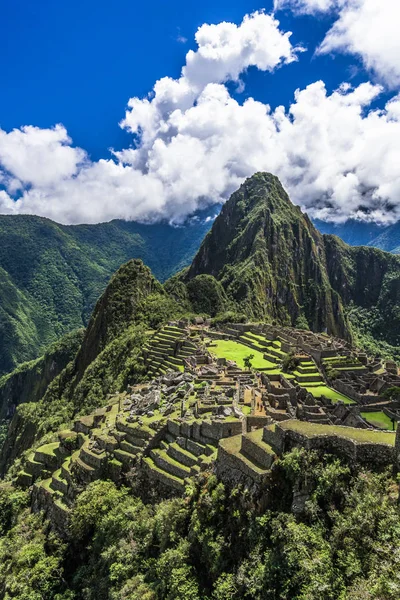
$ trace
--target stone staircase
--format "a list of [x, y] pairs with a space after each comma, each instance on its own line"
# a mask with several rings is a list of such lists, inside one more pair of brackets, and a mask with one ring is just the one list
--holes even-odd
[[292, 372], [295, 378], [295, 382], [300, 386], [307, 387], [311, 384], [315, 386], [316, 385], [324, 385], [325, 383], [323, 378], [317, 366], [314, 361], [309, 358], [305, 357], [301, 357], [299, 364], [295, 371]]
[[357, 358], [351, 358], [347, 356], [338, 356], [322, 359], [322, 364], [324, 368], [331, 367], [336, 370], [342, 373], [355, 371], [359, 374], [367, 373], [369, 369]]
[[145, 456], [142, 460], [142, 464], [150, 478], [154, 480], [160, 481], [165, 485], [180, 492], [184, 491], [186, 478], [196, 475], [209, 467], [210, 463], [215, 456], [216, 450], [216, 446], [210, 442], [206, 444], [184, 436], [168, 432], [157, 448], [150, 450], [149, 456]]
[[149, 341], [144, 349], [145, 361], [148, 368], [148, 375], [153, 378], [161, 374], [165, 374], [169, 370], [184, 370], [184, 359], [193, 355], [197, 348], [195, 344], [189, 340], [186, 329], [171, 325], [168, 325], [154, 335]]
[[239, 336], [239, 341], [252, 349], [263, 352], [264, 358], [270, 362], [278, 365], [283, 359], [285, 357], [286, 353], [281, 350], [281, 344], [280, 340], [271, 340], [261, 334], [254, 334], [250, 332], [247, 332]]

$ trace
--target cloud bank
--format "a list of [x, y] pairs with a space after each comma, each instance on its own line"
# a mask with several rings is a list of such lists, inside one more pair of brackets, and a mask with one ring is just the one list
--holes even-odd
[[[0, 131], [0, 212], [9, 214], [26, 213], [42, 215], [64, 223], [92, 223], [117, 218], [150, 221], [166, 218], [177, 223], [199, 208], [225, 201], [244, 179], [257, 171], [266, 170], [278, 174], [294, 201], [316, 217], [340, 222], [352, 218], [388, 223], [400, 219], [400, 96], [394, 96], [383, 110], [372, 110], [371, 105], [382, 91], [381, 85], [367, 82], [353, 89], [346, 83], [330, 95], [320, 80], [295, 93], [290, 108], [279, 107], [273, 110], [267, 105], [250, 98], [241, 103], [231, 96], [225, 84], [231, 81], [242, 87], [241, 76], [250, 66], [270, 72], [298, 59], [303, 49], [290, 44], [290, 33], [281, 31], [277, 20], [271, 15], [259, 12], [245, 17], [240, 26], [230, 23], [201, 26], [196, 33], [197, 51], [189, 51], [179, 79], [163, 78], [155, 83], [152, 93], [146, 98], [130, 98], [125, 116], [120, 125], [132, 134], [132, 147], [114, 153], [111, 159], [92, 162], [83, 149], [74, 147], [64, 127], [60, 124], [51, 129], [41, 129], [29, 126], [9, 132]], [[298, 10], [306, 4], [318, 6], [318, 10], [329, 10], [329, 0], [297, 0]]]
[[298, 13], [312, 14], [331, 11], [337, 14], [337, 19], [323, 40], [318, 50], [320, 54], [338, 51], [359, 56], [367, 69], [380, 81], [390, 88], [397, 88], [400, 84], [400, 38], [399, 34], [400, 12], [400, 2], [396, 0], [275, 0], [275, 10], [287, 7]]

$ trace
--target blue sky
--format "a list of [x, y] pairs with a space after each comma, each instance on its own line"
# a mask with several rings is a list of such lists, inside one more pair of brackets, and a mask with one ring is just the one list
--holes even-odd
[[[156, 80], [166, 75], [178, 78], [187, 50], [195, 49], [194, 34], [203, 23], [240, 22], [245, 14], [261, 8], [272, 10], [272, 1], [257, 5], [252, 2], [204, 1], [199, 3], [180, 1], [138, 3], [126, 0], [117, 0], [111, 3], [104, 0], [71, 0], [67, 2], [15, 0], [6, 3], [1, 26], [0, 46], [1, 56], [8, 56], [2, 67], [3, 92], [0, 96], [0, 126], [7, 130], [29, 124], [44, 128], [60, 122], [64, 124], [75, 144], [86, 149], [94, 160], [108, 156], [107, 148], [121, 148], [129, 142], [129, 136], [118, 127], [128, 99], [132, 96], [145, 96], [152, 88]], [[327, 14], [317, 21], [309, 16], [295, 19], [288, 10], [279, 15], [284, 30], [293, 30], [293, 42], [306, 44], [308, 49], [302, 60], [273, 75], [252, 69], [246, 76], [246, 89], [238, 98], [251, 96], [274, 105], [291, 103], [295, 88], [305, 86], [322, 77], [331, 91], [347, 78], [349, 69], [359, 61], [351, 56], [324, 56], [313, 59], [313, 50], [321, 41], [333, 19]], [[179, 42], [179, 37], [187, 39], [186, 43]]]
[[[82, 222], [115, 217], [144, 219], [181, 218], [195, 210], [224, 200], [243, 178], [259, 168], [276, 171], [290, 191], [293, 200], [322, 219], [344, 220], [349, 217], [380, 221], [397, 220], [400, 216], [399, 185], [390, 164], [396, 161], [398, 148], [393, 140], [398, 132], [397, 110], [386, 111], [386, 103], [397, 99], [400, 78], [395, 65], [400, 55], [396, 42], [388, 41], [388, 49], [366, 43], [371, 10], [380, 10], [381, 34], [391, 40], [393, 22], [399, 14], [397, 7], [389, 19], [378, 6], [393, 4], [394, 0], [276, 0], [275, 27], [283, 41], [285, 33], [292, 30], [291, 47], [264, 69], [259, 59], [243, 60], [237, 75], [231, 75], [231, 56], [227, 58], [226, 76], [209, 81], [225, 88], [238, 106], [233, 108], [242, 124], [240, 108], [251, 98], [272, 108], [285, 105], [287, 134], [282, 133], [279, 115], [274, 115], [273, 124], [259, 121], [268, 138], [271, 126], [275, 129], [268, 146], [265, 136], [257, 142], [261, 158], [228, 154], [207, 186], [199, 184], [197, 191], [189, 192], [188, 175], [202, 169], [194, 158], [187, 172], [177, 172], [177, 163], [203, 150], [198, 144], [206, 139], [205, 158], [214, 150], [217, 160], [229, 144], [241, 147], [251, 143], [247, 115], [243, 122], [243, 135], [230, 140], [220, 126], [218, 147], [212, 140], [218, 135], [210, 127], [213, 116], [209, 113], [202, 130], [194, 135], [187, 103], [174, 105], [185, 118], [177, 129], [171, 111], [161, 119], [170, 128], [167, 137], [160, 124], [150, 132], [149, 121], [136, 122], [134, 112], [141, 108], [156, 82], [167, 76], [178, 81], [189, 49], [199, 54], [194, 34], [205, 24], [233, 23], [240, 30], [243, 18], [263, 9], [268, 16], [274, 10], [272, 0], [257, 6], [250, 2], [205, 1], [196, 4], [181, 1], [137, 3], [119, 0], [112, 3], [98, 0], [60, 2], [16, 0], [4, 6], [1, 23], [0, 48], [3, 58], [0, 103], [0, 212], [36, 212], [64, 222]], [[378, 138], [386, 140], [380, 156], [390, 157], [380, 185], [378, 172], [365, 177], [368, 168], [367, 147], [372, 141], [372, 114], [378, 107], [386, 113], [379, 120]], [[365, 135], [364, 147], [335, 168], [330, 165], [349, 147], [345, 129], [353, 131], [356, 138]], [[301, 99], [300, 118], [288, 113], [296, 89], [304, 90], [322, 80], [323, 91], [316, 88]], [[319, 169], [327, 175], [323, 180], [310, 168], [303, 167], [313, 154], [319, 158], [327, 146], [333, 153]], [[315, 135], [325, 140], [325, 147], [305, 147], [292, 157], [292, 149]], [[350, 86], [340, 94], [344, 95], [359, 89], [356, 99], [344, 103], [334, 93], [344, 81]], [[335, 32], [336, 26], [353, 14], [361, 27]], [[187, 145], [173, 155], [176, 140], [186, 136]], [[136, 97], [143, 103], [127, 110], [128, 99]], [[338, 141], [329, 113], [343, 132]], [[198, 89], [190, 107], [196, 108], [203, 89]], [[273, 160], [275, 144], [282, 155], [281, 163]], [[104, 182], [105, 200], [93, 182]], [[255, 35], [269, 24], [258, 19]], [[245, 45], [236, 54], [245, 57], [247, 41], [237, 40]], [[129, 156], [129, 148], [140, 148], [140, 154]], [[313, 124], [307, 115], [322, 114]], [[15, 135], [12, 131], [25, 126], [31, 127]], [[142, 138], [148, 135], [152, 139], [147, 148]], [[154, 181], [147, 176], [157, 167]], [[63, 128], [54, 133], [55, 124], [62, 124]], [[123, 152], [111, 156], [109, 148]], [[151, 202], [158, 193], [163, 200]], [[257, 129], [253, 114], [249, 122]], [[228, 107], [230, 100], [217, 100]], [[29, 173], [29, 163], [34, 165], [34, 173]], [[118, 126], [126, 116], [125, 128]], [[217, 101], [207, 99], [210, 107]], [[115, 191], [115, 200], [107, 200]], [[262, 43], [270, 44], [268, 36]]]

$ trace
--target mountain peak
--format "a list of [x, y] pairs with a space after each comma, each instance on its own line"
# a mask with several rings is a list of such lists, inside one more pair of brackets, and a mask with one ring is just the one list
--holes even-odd
[[228, 295], [242, 311], [256, 319], [274, 319], [285, 324], [293, 325], [299, 317], [305, 317], [311, 328], [317, 331], [325, 330], [343, 337], [350, 335], [339, 297], [331, 288], [327, 272], [323, 238], [299, 208], [293, 205], [278, 178], [270, 173], [256, 173], [243, 184], [229, 199], [216, 219], [210, 232], [206, 237], [187, 274], [188, 280], [203, 273], [212, 275], [220, 281]]
[[294, 211], [297, 213], [301, 211], [291, 201], [288, 195], [282, 185], [278, 177], [268, 172], [258, 172], [246, 179], [237, 191], [233, 193], [231, 197], [225, 205], [222, 210], [227, 206], [240, 202], [245, 202], [247, 210], [249, 211], [261, 206], [268, 209], [272, 212], [287, 209]]

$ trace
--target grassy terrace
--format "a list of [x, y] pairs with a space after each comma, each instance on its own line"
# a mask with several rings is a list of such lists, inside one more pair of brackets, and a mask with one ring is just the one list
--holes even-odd
[[347, 438], [359, 443], [379, 443], [394, 446], [395, 440], [395, 433], [385, 432], [380, 432], [375, 430], [359, 429], [341, 426], [329, 425], [320, 425], [303, 421], [292, 420], [283, 422], [278, 425], [283, 429], [293, 430], [308, 437], [313, 437], [321, 435], [335, 435], [340, 437]]
[[315, 398], [319, 398], [322, 396], [329, 398], [333, 402], [343, 401], [346, 404], [354, 404], [355, 402], [350, 398], [325, 385], [318, 385], [314, 386], [308, 385], [304, 387], [311, 393], [312, 393]]
[[245, 345], [235, 341], [229, 340], [213, 340], [213, 346], [209, 348], [210, 352], [218, 358], [225, 358], [236, 362], [239, 367], [244, 368], [244, 358], [253, 353], [252, 365], [254, 369], [263, 368], [267, 368], [276, 369], [276, 364], [266, 360], [263, 357], [263, 352], [252, 349]]
[[[392, 420], [382, 411], [377, 411], [375, 412], [361, 412], [361, 416], [372, 425], [379, 428], [384, 429], [391, 431], [393, 430]], [[397, 421], [395, 424], [395, 430], [397, 430]]]
[[267, 470], [261, 467], [260, 467], [254, 463], [248, 458], [241, 453], [242, 435], [238, 435], [227, 438], [220, 439], [219, 445], [228, 453], [239, 458], [249, 467], [256, 473], [260, 474], [264, 474]]
[[264, 343], [269, 344], [273, 343], [271, 341], [266, 339], [265, 336], [257, 334], [250, 332], [246, 332], [242, 335], [245, 337], [263, 342]]
[[61, 443], [57, 442], [52, 442], [54, 443], [49, 443], [45, 445], [43, 445], [37, 448], [37, 452], [38, 452], [52, 456], [57, 457], [57, 451]]
[[255, 444], [260, 447], [263, 451], [268, 453], [269, 454], [275, 454], [271, 447], [262, 440], [263, 433], [263, 429], [259, 429], [245, 435], [249, 439]]

